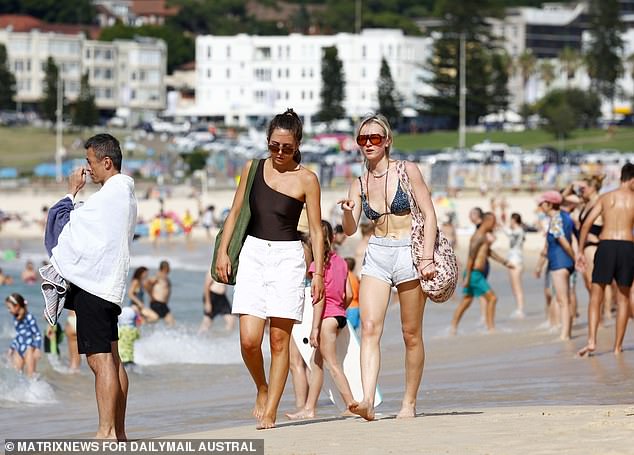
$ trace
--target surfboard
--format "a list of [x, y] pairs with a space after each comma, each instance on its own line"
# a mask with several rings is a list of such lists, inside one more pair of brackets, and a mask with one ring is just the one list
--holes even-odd
[[[345, 328], [338, 333], [336, 347], [338, 360], [342, 366], [345, 375], [349, 383], [354, 399], [360, 402], [363, 398], [360, 364], [360, 345], [358, 337], [351, 325], [347, 324]], [[305, 300], [302, 323], [294, 326], [292, 332], [292, 336], [302, 357], [310, 369], [315, 349], [310, 346], [309, 339], [312, 327], [313, 313], [311, 291], [309, 286], [305, 290]], [[346, 411], [346, 406], [328, 370], [324, 367], [324, 385], [321, 391], [342, 411]], [[375, 396], [375, 407], [382, 403], [382, 396], [377, 384]]]

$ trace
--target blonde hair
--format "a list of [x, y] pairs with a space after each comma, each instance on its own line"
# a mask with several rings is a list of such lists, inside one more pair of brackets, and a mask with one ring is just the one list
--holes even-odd
[[597, 192], [601, 189], [602, 185], [603, 182], [606, 177], [605, 173], [602, 175], [591, 175], [587, 176], [583, 179], [588, 185], [594, 187]]
[[389, 122], [386, 117], [379, 113], [375, 113], [367, 116], [361, 121], [358, 127], [356, 133], [358, 137], [363, 127], [368, 124], [374, 123], [380, 126], [383, 130], [385, 134], [386, 138], [386, 144], [390, 141], [390, 145], [385, 145], [385, 155], [389, 158], [390, 149], [393, 136], [391, 128]]

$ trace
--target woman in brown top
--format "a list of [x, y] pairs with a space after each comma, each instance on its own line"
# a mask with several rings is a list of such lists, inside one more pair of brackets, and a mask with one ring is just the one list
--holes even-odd
[[[279, 403], [286, 382], [289, 369], [289, 343], [293, 324], [303, 319], [305, 263], [302, 244], [297, 235], [297, 227], [302, 208], [306, 204], [316, 270], [312, 282], [313, 304], [323, 298], [323, 242], [321, 228], [320, 188], [316, 175], [300, 165], [301, 156], [299, 149], [302, 136], [302, 124], [296, 113], [290, 109], [272, 119], [267, 132], [268, 148], [272, 156], [259, 162], [249, 197], [251, 216], [246, 239], [240, 254], [232, 312], [240, 316], [240, 339], [242, 356], [258, 390], [253, 414], [258, 420], [257, 429], [274, 428]], [[232, 273], [227, 247], [245, 196], [245, 188], [251, 162], [244, 166], [241, 179], [229, 214], [225, 222], [223, 239], [219, 247], [216, 264], [217, 275], [225, 282]], [[267, 318], [270, 322], [270, 340], [271, 362], [268, 383], [265, 374], [261, 345]]]

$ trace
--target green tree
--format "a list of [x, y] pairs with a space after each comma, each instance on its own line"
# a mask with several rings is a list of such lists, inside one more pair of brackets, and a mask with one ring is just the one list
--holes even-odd
[[506, 111], [508, 107], [510, 94], [508, 89], [509, 71], [509, 62], [511, 59], [509, 55], [504, 52], [501, 52], [492, 54], [491, 59], [491, 68], [492, 72], [491, 77], [491, 82], [489, 98], [489, 111], [494, 112]]
[[16, 80], [9, 68], [6, 48], [4, 44], [0, 44], [0, 109], [13, 109], [14, 105], [14, 98], [16, 94]]
[[116, 39], [132, 39], [136, 36], [146, 36], [161, 39], [167, 44], [167, 66], [168, 72], [171, 72], [180, 65], [193, 61], [195, 57], [195, 45], [193, 39], [176, 28], [169, 26], [164, 26], [146, 25], [139, 27], [134, 27], [118, 24], [113, 26], [102, 29], [99, 39], [103, 41], [112, 41]]
[[569, 47], [564, 47], [559, 54], [558, 58], [566, 74], [566, 87], [569, 83], [569, 80], [574, 78], [576, 73], [580, 66], [582, 61], [581, 57], [578, 51]]
[[537, 59], [536, 58], [530, 49], [523, 52], [518, 58], [518, 65], [520, 68], [522, 83], [523, 93], [523, 97], [525, 104], [527, 101], [527, 86], [528, 82], [535, 71], [537, 63]]
[[552, 62], [545, 60], [540, 63], [539, 67], [539, 71], [540, 77], [544, 82], [546, 87], [546, 91], [548, 91], [551, 85], [555, 78], [555, 68]]
[[343, 106], [344, 94], [344, 82], [343, 65], [338, 56], [338, 52], [335, 46], [324, 48], [321, 72], [322, 79], [321, 98], [321, 105], [317, 116], [320, 121], [329, 122], [334, 120], [343, 118], [345, 114], [345, 110]]
[[47, 120], [56, 121], [57, 97], [58, 86], [59, 80], [59, 69], [53, 58], [49, 56], [45, 66], [44, 95], [41, 104], [43, 115]]
[[98, 123], [99, 117], [98, 111], [95, 102], [95, 98], [92, 90], [89, 84], [89, 79], [88, 70], [86, 73], [82, 75], [80, 85], [80, 92], [74, 106], [73, 114], [72, 118], [75, 125], [83, 127], [90, 127]]
[[591, 0], [588, 11], [590, 26], [589, 25], [590, 39], [586, 59], [588, 67], [588, 73], [591, 78], [591, 85], [599, 94], [612, 103], [616, 94], [616, 81], [623, 73], [623, 65], [621, 59], [624, 44], [621, 36], [625, 29], [620, 19], [620, 5], [618, 0]]
[[551, 91], [537, 103], [537, 111], [542, 118], [546, 120], [545, 129], [553, 134], [557, 137], [563, 138], [568, 137], [570, 132], [576, 128], [587, 128], [595, 126], [600, 115], [600, 99], [596, 93], [575, 88], [571, 89], [556, 89]]
[[96, 20], [96, 9], [90, 0], [0, 0], [0, 14], [23, 14], [32, 16], [47, 22], [77, 24], [93, 24]]
[[[495, 62], [498, 72], [495, 76], [493, 56], [497, 51], [496, 44], [490, 35], [486, 17], [500, 13], [496, 0], [478, 0], [467, 2], [456, 0], [439, 0], [436, 6], [436, 13], [446, 20], [440, 31], [441, 36], [435, 40], [433, 53], [427, 65], [431, 75], [427, 82], [435, 89], [434, 95], [423, 96], [424, 112], [430, 115], [448, 117], [451, 127], [456, 127], [458, 123], [459, 99], [459, 59], [459, 35], [464, 32], [466, 43], [466, 119], [469, 124], [476, 123], [480, 117], [499, 107], [499, 98], [495, 107], [491, 100], [492, 87], [500, 84], [500, 79], [508, 76], [508, 71], [503, 71], [500, 66], [501, 61]], [[493, 81], [496, 76], [498, 81]]]
[[378, 92], [379, 112], [385, 116], [393, 127], [396, 127], [400, 122], [401, 115], [400, 112], [400, 97], [396, 89], [391, 73], [390, 68], [385, 58], [382, 58], [379, 77], [378, 80]]

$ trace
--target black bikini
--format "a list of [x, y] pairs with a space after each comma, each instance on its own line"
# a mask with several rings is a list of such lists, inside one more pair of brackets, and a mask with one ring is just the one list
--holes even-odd
[[[592, 224], [589, 230], [589, 233], [594, 235], [598, 237], [602, 230], [602, 225]], [[579, 220], [581, 228], [591, 211], [591, 209], [585, 213], [585, 216], [583, 216], [583, 211], [579, 216]], [[596, 242], [587, 240], [584, 246], [584, 249], [591, 246], [598, 246], [600, 242]]]
[[[396, 193], [390, 207], [390, 211], [382, 213], [377, 212], [369, 205], [368, 198], [363, 189], [361, 177], [359, 177], [361, 192], [362, 207], [365, 214], [370, 220], [374, 221], [387, 214], [402, 215], [410, 211], [410, 206], [407, 194], [403, 191], [399, 180]], [[386, 188], [387, 186], [387, 176], [386, 178]], [[386, 196], [387, 198], [387, 191]]]

